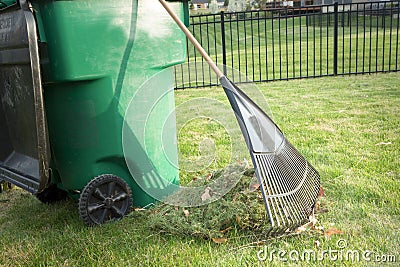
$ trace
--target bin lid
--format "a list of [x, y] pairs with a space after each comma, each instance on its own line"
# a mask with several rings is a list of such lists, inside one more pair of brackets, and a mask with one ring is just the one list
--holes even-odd
[[9, 181], [30, 192], [37, 193], [41, 191], [47, 186], [49, 179], [49, 145], [43, 96], [39, 60], [38, 42], [35, 19], [25, 0], [19, 1], [21, 5], [12, 5], [0, 11], [0, 178]]

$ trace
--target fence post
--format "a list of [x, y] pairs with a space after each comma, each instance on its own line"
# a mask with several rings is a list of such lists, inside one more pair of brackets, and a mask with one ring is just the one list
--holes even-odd
[[227, 62], [226, 53], [226, 48], [225, 31], [225, 26], [224, 15], [224, 11], [222, 11], [220, 12], [221, 24], [221, 34], [222, 50], [223, 68], [223, 72], [225, 76], [226, 74], [226, 66]]
[[334, 67], [333, 65], [334, 71], [334, 75], [337, 76], [338, 64], [338, 2], [335, 2], [334, 5], [334, 52], [333, 50], [334, 56]]

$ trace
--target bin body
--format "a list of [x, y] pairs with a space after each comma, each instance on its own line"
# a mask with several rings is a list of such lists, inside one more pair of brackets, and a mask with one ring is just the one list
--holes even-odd
[[[156, 173], [174, 183], [179, 183], [177, 163], [176, 130], [175, 125], [163, 125], [174, 108], [173, 83], [173, 71], [168, 67], [185, 61], [186, 39], [162, 8], [157, 0], [135, 1], [77, 0], [75, 1], [33, 1], [42, 49], [41, 61], [45, 102], [51, 151], [51, 164], [54, 182], [61, 188], [70, 192], [78, 192], [94, 177], [104, 174], [113, 174], [124, 179], [130, 186], [133, 192], [133, 201], [135, 206], [145, 206], [154, 200], [136, 184], [135, 179], [146, 179], [149, 173]], [[143, 142], [135, 136], [145, 129], [136, 128], [130, 133], [134, 148], [134, 154], [126, 158], [122, 144], [122, 132], [126, 111], [133, 97], [145, 82], [155, 75], [159, 81], [149, 94], [165, 95], [163, 111], [146, 126], [154, 134], [145, 138], [145, 144], [152, 149], [143, 148]], [[184, 11], [182, 2], [170, 2], [175, 11], [183, 17]], [[172, 139], [164, 143], [162, 138], [153, 138], [167, 130]], [[128, 170], [126, 160], [138, 162], [136, 170]], [[145, 120], [146, 113], [141, 114], [139, 109], [138, 119]], [[162, 152], [163, 148], [168, 150], [168, 159]]]

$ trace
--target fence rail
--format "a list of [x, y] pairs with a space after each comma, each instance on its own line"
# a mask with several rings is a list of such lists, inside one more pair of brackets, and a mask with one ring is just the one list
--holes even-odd
[[[358, 74], [394, 71], [399, 71], [399, 20], [400, 8], [399, 1], [381, 1], [349, 4], [341, 4], [335, 3], [331, 5], [309, 6], [298, 8], [277, 8], [265, 10], [232, 13], [222, 12], [215, 14], [191, 16], [191, 24], [190, 29], [195, 36], [217, 64], [223, 65], [227, 75], [235, 82], [243, 82], [244, 76], [253, 81], [267, 81], [339, 75]], [[212, 75], [199, 54], [192, 46], [188, 44], [187, 64], [175, 67], [176, 89], [210, 86], [218, 84], [217, 78]], [[243, 75], [236, 75], [234, 70], [240, 71]]]

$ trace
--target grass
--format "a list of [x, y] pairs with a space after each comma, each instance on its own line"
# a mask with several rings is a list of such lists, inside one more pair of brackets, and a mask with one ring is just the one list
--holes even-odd
[[[320, 201], [326, 212], [318, 214], [319, 225], [325, 229], [325, 234], [310, 229], [298, 235], [273, 239], [258, 243], [253, 243], [264, 238], [235, 227], [226, 233], [227, 242], [220, 244], [188, 234], [173, 234], [165, 229], [154, 230], [150, 223], [152, 215], [144, 211], [135, 211], [121, 221], [91, 228], [85, 227], [80, 219], [75, 201], [66, 201], [51, 205], [42, 204], [26, 192], [15, 189], [0, 194], [0, 266], [235, 266], [282, 265], [339, 266], [374, 266], [379, 263], [367, 261], [361, 256], [369, 251], [385, 259], [392, 259], [391, 255], [396, 257], [397, 265], [400, 260], [399, 244], [400, 240], [400, 161], [400, 92], [399, 88], [400, 72], [371, 75], [321, 78], [257, 84], [267, 100], [275, 122], [279, 125], [289, 139], [298, 149], [320, 172], [325, 195]], [[189, 123], [181, 122], [186, 128], [181, 133], [180, 147], [182, 155], [189, 158], [198, 151], [190, 151], [187, 138], [195, 138], [200, 145], [202, 140], [215, 139], [217, 150], [223, 150], [232, 145], [224, 132], [230, 133], [231, 124], [215, 117], [207, 121], [197, 115], [189, 119]], [[227, 104], [221, 88], [176, 91], [177, 106], [192, 100], [199, 103], [206, 97], [211, 104], [214, 99]], [[296, 252], [312, 251], [320, 256], [327, 250], [340, 250], [343, 257], [336, 260], [326, 255], [324, 260], [293, 261], [288, 257], [296, 258]], [[187, 174], [187, 179], [202, 175], [224, 166], [232, 158], [214, 157], [206, 169]], [[360, 261], [353, 261], [345, 255], [348, 251], [360, 254]], [[342, 234], [327, 235], [328, 229], [341, 230]], [[345, 239], [346, 247], [338, 249], [341, 241]], [[185, 113], [197, 113], [196, 106]], [[210, 123], [209, 128], [199, 127], [203, 123]], [[257, 254], [266, 260], [259, 262]], [[285, 258], [288, 262], [281, 262], [278, 257]], [[193, 107], [193, 103], [189, 102], [187, 107]], [[228, 136], [233, 140], [237, 137]]]

